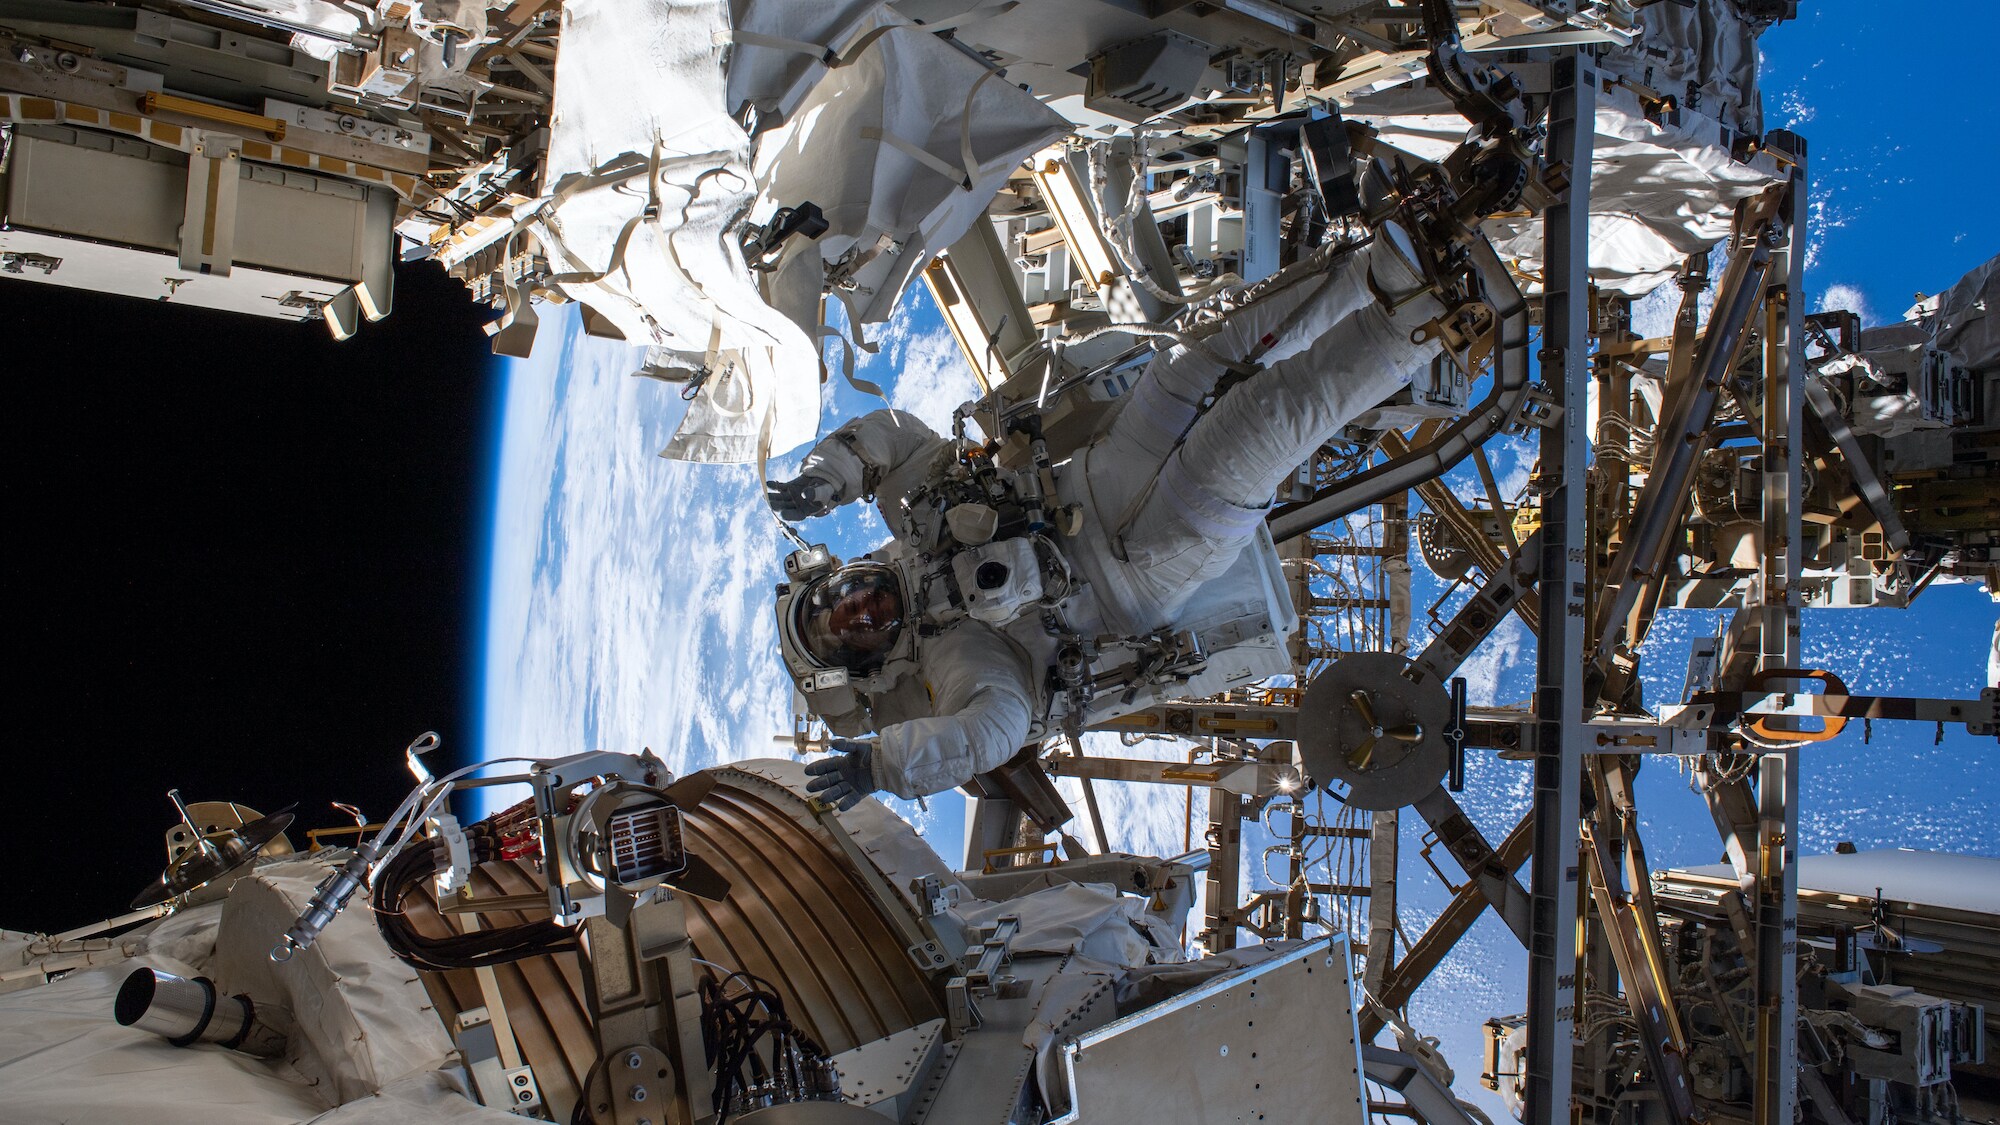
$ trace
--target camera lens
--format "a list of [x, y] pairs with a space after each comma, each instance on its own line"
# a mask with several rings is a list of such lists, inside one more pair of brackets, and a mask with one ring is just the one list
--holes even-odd
[[1006, 584], [1009, 576], [1009, 569], [1005, 564], [995, 561], [988, 561], [980, 565], [975, 572], [975, 582], [981, 590], [995, 590]]

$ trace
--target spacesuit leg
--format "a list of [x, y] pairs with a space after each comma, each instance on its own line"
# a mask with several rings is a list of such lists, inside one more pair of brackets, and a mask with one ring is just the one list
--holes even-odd
[[1412, 343], [1410, 331], [1437, 315], [1441, 306], [1426, 294], [1393, 313], [1372, 302], [1315, 341], [1309, 349], [1262, 371], [1227, 393], [1197, 421], [1160, 471], [1159, 479], [1125, 529], [1126, 576], [1169, 620], [1190, 592], [1231, 565], [1263, 519], [1278, 484], [1351, 419], [1389, 396], [1440, 351], [1438, 342]]
[[1267, 361], [1277, 361], [1300, 351], [1372, 299], [1368, 278], [1372, 247], [1366, 247], [1346, 257], [1325, 274], [1302, 279], [1228, 315], [1219, 328], [1202, 341], [1204, 351], [1177, 345], [1150, 361], [1100, 444], [1103, 459], [1158, 465], [1188, 427], [1200, 405], [1226, 370], [1216, 359], [1234, 363], [1262, 347]]
[[1439, 341], [1412, 342], [1411, 332], [1437, 315], [1441, 308], [1433, 298], [1423, 297], [1393, 314], [1374, 304], [1351, 316], [1304, 353], [1257, 374], [1223, 398], [1195, 424], [1167, 472], [1233, 504], [1261, 507], [1269, 502], [1278, 484], [1351, 419], [1387, 398], [1407, 382], [1414, 371], [1440, 353]]

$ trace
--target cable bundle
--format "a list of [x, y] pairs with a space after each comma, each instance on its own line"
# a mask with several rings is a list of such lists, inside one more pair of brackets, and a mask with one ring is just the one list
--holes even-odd
[[[706, 1059], [715, 1074], [714, 1103], [719, 1125], [726, 1125], [740, 1095], [768, 1095], [774, 1102], [838, 1097], [832, 1062], [815, 1041], [789, 1021], [774, 987], [761, 978], [738, 970], [719, 980], [707, 976], [701, 980], [702, 1028]], [[742, 983], [746, 990], [736, 995], [727, 995], [731, 983]], [[768, 1039], [768, 1056], [758, 1048]]]
[[[378, 927], [395, 956], [417, 969], [436, 971], [485, 967], [542, 955], [575, 950], [578, 946], [574, 931], [549, 920], [435, 938], [420, 933], [403, 910], [407, 896], [435, 875], [441, 862], [446, 862], [441, 841], [426, 839], [405, 849], [376, 873], [372, 904]], [[499, 839], [488, 825], [477, 825], [466, 833], [474, 865], [499, 858]]]

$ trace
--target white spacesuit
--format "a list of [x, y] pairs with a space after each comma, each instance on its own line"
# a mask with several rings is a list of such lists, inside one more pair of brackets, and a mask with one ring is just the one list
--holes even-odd
[[[823, 794], [840, 801], [880, 788], [906, 798], [946, 790], [1009, 761], [1048, 715], [1063, 657], [1055, 632], [1084, 637], [1155, 637], [1176, 629], [1193, 593], [1231, 567], [1257, 535], [1278, 484], [1354, 417], [1390, 396], [1439, 351], [1435, 341], [1414, 342], [1415, 330], [1440, 314], [1400, 229], [1391, 224], [1368, 247], [1337, 262], [1327, 273], [1287, 286], [1231, 314], [1199, 347], [1177, 346], [1154, 357], [1100, 436], [1055, 470], [1056, 495], [1046, 503], [1072, 517], [1051, 535], [1072, 578], [1056, 615], [1027, 612], [1012, 620], [958, 614], [941, 626], [926, 617], [927, 593], [908, 589], [882, 560], [932, 555], [954, 540], [923, 528], [910, 499], [960, 459], [961, 449], [908, 414], [884, 409], [851, 421], [815, 446], [794, 480], [770, 484], [770, 501], [786, 519], [815, 515], [872, 494], [895, 538], [870, 560], [835, 569], [781, 608], [781, 627], [810, 655], [807, 666], [873, 674], [909, 629], [922, 629], [909, 674], [876, 676], [850, 712], [820, 715], [837, 735], [876, 734], [872, 740], [839, 740], [843, 754], [812, 764]], [[1253, 372], [1202, 410], [1222, 375], [1233, 369]], [[986, 581], [960, 574], [964, 594]]]

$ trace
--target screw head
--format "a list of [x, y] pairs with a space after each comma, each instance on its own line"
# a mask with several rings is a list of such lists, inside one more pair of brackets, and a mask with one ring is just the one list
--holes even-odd
[[624, 1061], [626, 1066], [630, 1069], [636, 1069], [640, 1068], [643, 1062], [640, 1052], [632, 1051], [626, 1055]]
[[634, 1085], [630, 1090], [628, 1095], [631, 1101], [637, 1103], [646, 1101], [649, 1093], [643, 1085]]

